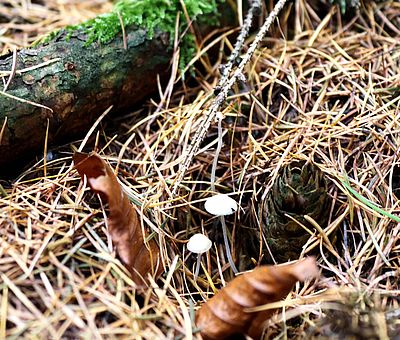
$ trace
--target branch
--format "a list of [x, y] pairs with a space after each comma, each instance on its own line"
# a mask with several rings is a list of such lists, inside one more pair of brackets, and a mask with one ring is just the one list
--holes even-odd
[[225, 102], [229, 91], [238, 79], [243, 77], [242, 73], [245, 66], [249, 62], [257, 47], [269, 29], [272, 23], [279, 13], [285, 4], [287, 0], [279, 0], [272, 11], [268, 16], [250, 46], [239, 65], [230, 78], [226, 80], [221, 89], [210, 106], [208, 114], [201, 123], [186, 153], [177, 175], [172, 191], [172, 195], [176, 195], [186, 172], [190, 166], [192, 160], [198, 151], [203, 140], [207, 133], [212, 121], [215, 119], [217, 113]]

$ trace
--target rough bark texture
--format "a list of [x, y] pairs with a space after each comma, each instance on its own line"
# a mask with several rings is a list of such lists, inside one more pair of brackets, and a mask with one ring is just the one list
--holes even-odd
[[[49, 135], [48, 142], [52, 143], [86, 131], [96, 118], [111, 105], [116, 109], [126, 108], [139, 102], [156, 89], [157, 75], [166, 76], [172, 52], [169, 47], [169, 38], [166, 33], [155, 33], [151, 40], [147, 39], [146, 30], [131, 27], [127, 32], [127, 50], [124, 49], [122, 35], [118, 35], [113, 41], [101, 46], [95, 43], [85, 47], [85, 35], [78, 32], [68, 39], [64, 33], [48, 44], [32, 49], [24, 49], [17, 52], [16, 73], [7, 90], [7, 94], [50, 107], [53, 111], [13, 99], [0, 92], [0, 173], [4, 173], [6, 169], [5, 165], [18, 161], [28, 155], [32, 158], [32, 153], [43, 149], [47, 127], [49, 123]], [[13, 54], [0, 56], [0, 71], [11, 71], [13, 62]], [[18, 72], [56, 58], [60, 58], [56, 62], [25, 72]]]

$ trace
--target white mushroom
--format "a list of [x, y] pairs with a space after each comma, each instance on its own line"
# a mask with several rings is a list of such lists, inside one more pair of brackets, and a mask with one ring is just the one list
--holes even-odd
[[190, 238], [188, 243], [187, 244], [187, 249], [192, 252], [197, 254], [197, 260], [195, 272], [194, 276], [194, 280], [196, 280], [197, 276], [198, 276], [201, 262], [201, 257], [202, 253], [206, 252], [211, 248], [212, 244], [211, 240], [206, 236], [204, 234], [198, 233], [197, 233]]
[[205, 202], [205, 207], [206, 211], [213, 215], [218, 216], [230, 215], [236, 211], [237, 211], [237, 205], [236, 201], [229, 196], [225, 194], [218, 194], [208, 198]]
[[203, 253], [207, 251], [211, 248], [212, 244], [211, 240], [206, 236], [204, 234], [198, 233], [197, 233], [190, 238], [188, 243], [187, 244], [187, 249], [192, 252], [195, 253], [199, 254]]
[[218, 194], [208, 198], [205, 202], [205, 207], [206, 211], [213, 215], [218, 216], [220, 220], [222, 227], [224, 240], [228, 261], [234, 273], [239, 273], [235, 265], [231, 254], [230, 247], [227, 235], [227, 229], [224, 216], [232, 214], [236, 211], [238, 207], [236, 201], [232, 199], [232, 198], [225, 194]]

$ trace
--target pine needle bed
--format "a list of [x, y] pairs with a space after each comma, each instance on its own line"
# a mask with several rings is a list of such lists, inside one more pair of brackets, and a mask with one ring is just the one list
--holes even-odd
[[[322, 272], [321, 279], [296, 286], [288, 298], [278, 304], [280, 311], [270, 322], [266, 332], [267, 337], [333, 338], [342, 339], [346, 336], [382, 339], [399, 333], [400, 201], [400, 165], [398, 152], [400, 143], [400, 5], [389, 1], [376, 4], [370, 1], [352, 18], [342, 21], [336, 7], [322, 15], [314, 11], [310, 5], [300, 2], [281, 13], [281, 26], [265, 39], [246, 68], [246, 81], [238, 84], [230, 94], [223, 110], [223, 147], [218, 159], [216, 187], [219, 192], [231, 192], [241, 207], [235, 217], [227, 218], [233, 253], [243, 264], [241, 270], [251, 270], [258, 262], [268, 261], [268, 250], [259, 246], [264, 243], [262, 226], [268, 194], [285, 166], [294, 162], [310, 163], [326, 178], [330, 200], [327, 224], [310, 234], [300, 256], [316, 255]], [[232, 278], [223, 245], [222, 234], [212, 217], [204, 211], [204, 201], [210, 194], [210, 177], [217, 141], [217, 125], [213, 123], [180, 186], [180, 195], [170, 196], [182, 154], [189, 144], [206, 112], [204, 106], [213, 96], [212, 91], [218, 80], [217, 63], [211, 64], [205, 56], [201, 57], [204, 69], [195, 73], [196, 82], [189, 87], [176, 84], [169, 99], [160, 102], [150, 101], [137, 112], [113, 120], [121, 128], [116, 132], [105, 119], [85, 140], [52, 150], [55, 159], [37, 163], [13, 182], [1, 181], [0, 206], [0, 337], [19, 338], [117, 338], [121, 337], [151, 339], [199, 337], [192, 318], [196, 309]], [[72, 153], [82, 145], [89, 151], [96, 149], [112, 167], [140, 213], [143, 228], [151, 230], [160, 246], [165, 273], [159, 281], [151, 283], [144, 295], [139, 296], [127, 271], [113, 252], [104, 221], [105, 211], [96, 196], [81, 186], [80, 177], [72, 165]], [[186, 251], [185, 243], [196, 232], [206, 232], [215, 244], [205, 258], [196, 284], [193, 279], [193, 269], [196, 259]], [[212, 42], [228, 52], [231, 44], [221, 35], [204, 43], [203, 48]], [[1, 41], [4, 50], [17, 37], [5, 36]], [[146, 111], [147, 117], [138, 122], [135, 116]], [[298, 21], [284, 20], [292, 14]]]

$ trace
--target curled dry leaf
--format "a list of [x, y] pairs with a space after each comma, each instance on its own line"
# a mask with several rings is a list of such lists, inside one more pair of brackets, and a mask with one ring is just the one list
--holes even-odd
[[142, 229], [138, 215], [127, 196], [123, 191], [114, 173], [109, 165], [96, 153], [87, 154], [76, 152], [73, 157], [75, 166], [82, 178], [86, 175], [89, 186], [92, 190], [100, 195], [105, 202], [108, 203], [108, 230], [118, 255], [131, 274], [133, 280], [136, 284], [140, 285], [144, 283], [148, 273], [158, 276], [160, 273], [161, 267], [159, 263], [159, 247], [153, 239], [145, 243], [145, 239], [147, 235], [143, 235]]
[[201, 334], [204, 340], [213, 339], [224, 339], [236, 334], [245, 334], [255, 339], [262, 337], [264, 322], [276, 311], [272, 309], [258, 312], [246, 312], [245, 309], [262, 305], [278, 301], [286, 297], [297, 281], [303, 281], [317, 276], [318, 270], [315, 259], [312, 257], [294, 263], [276, 266], [261, 266], [248, 273], [238, 276], [201, 307], [196, 316], [196, 324], [201, 330]]

